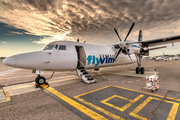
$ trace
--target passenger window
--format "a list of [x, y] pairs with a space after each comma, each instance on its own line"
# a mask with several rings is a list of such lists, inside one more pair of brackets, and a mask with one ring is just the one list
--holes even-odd
[[66, 50], [66, 45], [60, 45], [59, 48], [59, 50]]
[[58, 49], [58, 45], [57, 46], [56, 44], [55, 49]]

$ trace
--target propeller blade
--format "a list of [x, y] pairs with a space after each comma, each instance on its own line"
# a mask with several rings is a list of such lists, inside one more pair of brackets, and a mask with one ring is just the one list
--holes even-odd
[[120, 41], [122, 41], [116, 29], [114, 27], [114, 30], [116, 33]]
[[131, 60], [132, 62], [132, 60], [128, 51], [126, 47], [124, 47], [125, 50]]
[[123, 48], [120, 48], [116, 56], [114, 62], [116, 60], [118, 56], [122, 49]]
[[133, 23], [125, 39], [124, 40], [125, 42], [126, 40], [134, 26], [135, 23]]

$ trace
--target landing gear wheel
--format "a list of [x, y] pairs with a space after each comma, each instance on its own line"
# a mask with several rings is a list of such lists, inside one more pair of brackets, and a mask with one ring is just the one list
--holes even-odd
[[139, 67], [136, 67], [136, 74], [139, 74]]
[[35, 80], [35, 82], [39, 85], [45, 84], [46, 83], [46, 79], [44, 77], [38, 76]]
[[144, 74], [145, 71], [143, 66], [142, 68], [141, 66], [140, 70], [141, 74]]

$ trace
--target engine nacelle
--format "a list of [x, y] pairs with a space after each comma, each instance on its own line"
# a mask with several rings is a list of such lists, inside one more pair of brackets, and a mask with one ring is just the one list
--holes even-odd
[[[135, 54], [140, 54], [140, 48], [130, 48], [132, 49], [127, 49], [130, 55]], [[126, 51], [124, 50], [122, 50], [122, 53], [126, 55], [127, 55]]]
[[141, 48], [140, 53], [142, 55], [149, 56], [149, 48], [145, 47], [146, 48]]

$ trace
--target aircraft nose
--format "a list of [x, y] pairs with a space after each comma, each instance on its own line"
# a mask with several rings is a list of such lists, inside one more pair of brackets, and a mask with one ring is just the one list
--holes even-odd
[[3, 60], [3, 62], [4, 64], [10, 66], [14, 67], [16, 63], [16, 57], [15, 56], [11, 56], [6, 58]]

